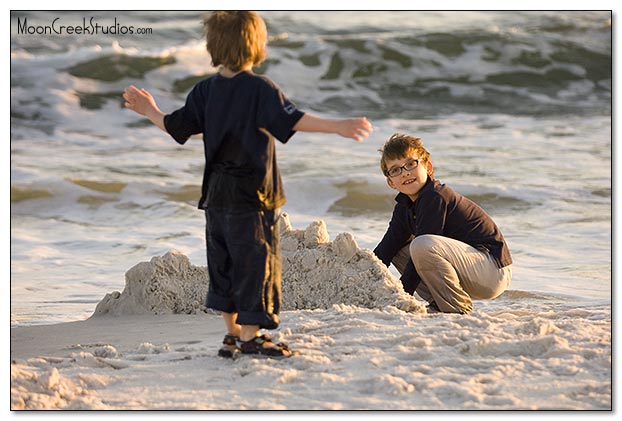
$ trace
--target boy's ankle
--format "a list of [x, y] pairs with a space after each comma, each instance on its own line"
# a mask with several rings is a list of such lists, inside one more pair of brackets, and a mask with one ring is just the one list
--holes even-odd
[[259, 332], [258, 331], [250, 335], [242, 335], [239, 337], [241, 341], [246, 342], [250, 341], [257, 337]]
[[241, 327], [241, 331], [239, 336], [241, 341], [247, 342], [253, 339], [258, 335], [259, 331], [259, 326], [253, 325], [242, 325]]

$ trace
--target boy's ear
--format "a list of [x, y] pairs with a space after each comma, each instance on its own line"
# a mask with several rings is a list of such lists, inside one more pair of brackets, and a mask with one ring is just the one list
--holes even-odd
[[392, 179], [390, 177], [386, 177], [387, 183], [392, 189], [396, 189], [395, 184], [394, 184]]
[[431, 174], [433, 174], [433, 165], [432, 161], [428, 161], [427, 164], [427, 173], [430, 178], [431, 178]]

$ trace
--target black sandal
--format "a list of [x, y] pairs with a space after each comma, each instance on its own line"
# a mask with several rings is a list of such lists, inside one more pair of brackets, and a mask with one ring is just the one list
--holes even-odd
[[267, 334], [264, 334], [256, 337], [249, 341], [239, 341], [239, 347], [242, 354], [256, 354], [274, 358], [286, 358], [295, 354], [289, 349], [288, 345], [281, 343], [274, 344], [271, 339]]
[[218, 356], [225, 358], [236, 358], [240, 353], [240, 349], [237, 344], [239, 340], [239, 337], [231, 334], [226, 334], [223, 340], [223, 344], [224, 346], [220, 348], [218, 352]]

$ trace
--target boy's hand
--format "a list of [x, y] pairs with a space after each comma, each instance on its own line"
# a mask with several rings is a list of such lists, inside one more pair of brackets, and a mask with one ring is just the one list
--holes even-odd
[[358, 142], [362, 142], [373, 130], [372, 124], [365, 117], [351, 119], [341, 120], [339, 126], [338, 134], [344, 137], [351, 138]]
[[364, 138], [368, 137], [373, 128], [370, 122], [365, 117], [349, 119], [335, 119], [319, 117], [309, 113], [304, 113], [301, 119], [294, 126], [294, 131], [312, 132], [335, 133], [347, 138], [351, 138], [361, 143]]
[[164, 122], [163, 123], [164, 114], [158, 107], [155, 100], [151, 94], [144, 89], [139, 89], [132, 85], [125, 88], [123, 96], [125, 100], [124, 106], [133, 111], [150, 119], [156, 126], [165, 131]]
[[125, 107], [139, 114], [146, 116], [151, 109], [158, 109], [155, 100], [149, 92], [144, 89], [139, 89], [132, 85], [125, 88], [123, 96], [125, 100]]

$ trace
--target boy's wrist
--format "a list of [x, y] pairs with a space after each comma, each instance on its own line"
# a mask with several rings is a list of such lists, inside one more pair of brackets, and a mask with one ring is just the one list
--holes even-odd
[[165, 131], [164, 121], [164, 117], [165, 115], [162, 111], [157, 108], [150, 108], [145, 114], [145, 116], [153, 123], [161, 129]]

